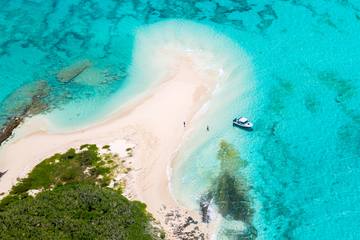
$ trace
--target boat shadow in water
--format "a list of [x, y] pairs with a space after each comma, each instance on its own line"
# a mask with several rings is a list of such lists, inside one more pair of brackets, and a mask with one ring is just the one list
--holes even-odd
[[235, 125], [232, 126], [238, 128], [247, 132], [251, 132], [255, 130], [252, 128], [242, 128]]

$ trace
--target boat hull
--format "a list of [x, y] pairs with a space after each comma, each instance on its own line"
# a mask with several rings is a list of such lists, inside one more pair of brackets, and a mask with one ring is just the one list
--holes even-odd
[[235, 122], [233, 122], [233, 127], [237, 127], [248, 131], [253, 131], [253, 130], [252, 126], [246, 126], [239, 124]]

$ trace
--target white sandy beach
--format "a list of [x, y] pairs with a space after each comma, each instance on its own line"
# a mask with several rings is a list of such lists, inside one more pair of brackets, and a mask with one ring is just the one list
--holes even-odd
[[[73, 147], [88, 143], [94, 143], [100, 146], [111, 143], [119, 139], [126, 139], [135, 144], [133, 168], [135, 179], [133, 192], [134, 198], [146, 203], [150, 212], [162, 222], [162, 217], [158, 213], [159, 209], [164, 205], [168, 208], [178, 207], [169, 191], [167, 169], [175, 155], [185, 136], [191, 127], [194, 115], [209, 98], [217, 80], [218, 74], [210, 70], [200, 72], [194, 69], [193, 58], [179, 55], [179, 59], [172, 69], [171, 74], [158, 85], [149, 90], [141, 99], [131, 103], [105, 121], [94, 125], [88, 128], [68, 133], [48, 133], [47, 128], [47, 122], [45, 117], [34, 117], [26, 120], [24, 124], [17, 129], [14, 137], [0, 148], [0, 169], [7, 172], [0, 180], [0, 192], [7, 192], [16, 183], [18, 178], [25, 177], [28, 172], [43, 159], [57, 152], [61, 152]], [[187, 127], [183, 126], [185, 120]]]
[[[110, 144], [112, 148], [120, 148], [115, 144], [122, 140], [134, 144], [131, 177], [127, 185], [127, 190], [131, 198], [145, 202], [149, 210], [161, 223], [165, 228], [167, 221], [164, 215], [164, 205], [168, 209], [180, 209], [181, 213], [187, 210], [180, 206], [172, 197], [169, 186], [169, 169], [179, 150], [199, 118], [202, 106], [210, 100], [216, 87], [228, 78], [241, 79], [244, 70], [248, 68], [247, 62], [241, 50], [228, 39], [203, 26], [184, 21], [169, 21], [154, 25], [139, 31], [134, 50], [133, 60], [129, 78], [140, 83], [152, 83], [147, 91], [137, 96], [131, 101], [113, 109], [113, 114], [105, 119], [85, 128], [69, 132], [57, 132], [49, 131], [54, 128], [45, 114], [27, 119], [15, 132], [14, 136], [0, 147], [0, 171], [7, 171], [0, 181], [0, 193], [7, 193], [19, 178], [23, 178], [42, 160], [58, 152], [63, 152], [72, 147], [78, 147], [83, 144], [97, 144], [99, 147]], [[199, 213], [189, 212], [187, 213], [199, 221]], [[204, 225], [199, 224], [200, 230], [209, 234]], [[182, 125], [186, 121], [186, 128]]]

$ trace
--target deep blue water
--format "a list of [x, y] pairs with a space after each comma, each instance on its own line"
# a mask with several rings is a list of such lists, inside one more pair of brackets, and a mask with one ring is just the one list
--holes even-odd
[[[147, 87], [127, 80], [127, 70], [130, 65], [135, 31], [138, 26], [172, 18], [184, 18], [208, 25], [228, 36], [239, 44], [246, 51], [254, 69], [253, 86], [231, 102], [225, 102], [223, 108], [209, 115], [207, 120], [211, 127], [211, 135], [199, 146], [184, 155], [184, 164], [175, 176], [182, 179], [184, 187], [177, 190], [196, 202], [201, 191], [206, 189], [211, 175], [217, 171], [216, 149], [220, 139], [225, 139], [234, 144], [249, 164], [240, 174], [246, 174], [251, 188], [251, 194], [256, 212], [253, 223], [258, 231], [258, 239], [360, 239], [360, 187], [360, 98], [359, 94], [360, 80], [360, 2], [343, 0], [323, 1], [245, 1], [178, 1], [174, 0], [160, 1], [87, 1], [83, 0], [65, 1], [16, 0], [8, 1], [0, 0], [0, 102], [0, 121], [4, 121], [13, 112], [8, 110], [14, 102], [8, 100], [10, 95], [22, 86], [41, 79], [49, 82], [51, 90], [48, 100], [54, 108], [63, 109], [54, 115], [59, 124], [79, 124], [90, 121], [108, 110], [103, 107], [113, 93], [121, 94], [125, 102], [136, 92], [143, 90]], [[56, 80], [56, 74], [60, 69], [83, 59], [89, 59], [92, 63], [91, 69], [99, 74], [92, 83], [76, 81], [63, 85]], [[245, 114], [255, 122], [255, 130], [251, 133], [235, 130], [223, 119], [232, 119], [235, 114]], [[244, 109], [239, 107], [245, 100], [249, 105]]]

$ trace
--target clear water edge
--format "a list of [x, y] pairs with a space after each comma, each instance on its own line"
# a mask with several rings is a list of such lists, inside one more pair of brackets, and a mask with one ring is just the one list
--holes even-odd
[[[230, 101], [221, 101], [221, 108], [213, 108], [214, 113], [207, 112], [200, 125], [209, 124], [211, 128], [209, 135], [200, 126], [181, 151], [182, 166], [174, 172], [174, 181], [178, 180], [197, 189], [206, 189], [210, 175], [217, 171], [216, 150], [219, 139], [225, 139], [235, 144], [249, 164], [245, 172], [252, 187], [251, 194], [257, 211], [254, 220], [260, 239], [358, 239], [360, 235], [358, 222], [359, 210], [357, 205], [358, 199], [360, 119], [359, 107], [359, 62], [358, 34], [360, 29], [359, 6], [356, 1], [278, 1], [254, 2], [208, 1], [192, 3], [188, 1], [149, 2], [143, 3], [104, 1], [97, 3], [90, 1], [13, 1], [9, 3], [1, 2], [0, 21], [1, 62], [0, 100], [22, 85], [44, 77], [51, 83], [56, 93], [64, 91], [63, 86], [56, 83], [54, 72], [81, 59], [90, 59], [97, 68], [115, 73], [128, 69], [130, 65], [135, 31], [139, 26], [171, 18], [187, 18], [210, 26], [229, 37], [245, 50], [253, 67], [251, 81], [254, 85]], [[60, 125], [76, 127], [98, 119], [110, 109], [102, 108], [109, 95], [118, 94], [124, 103], [136, 93], [145, 90], [147, 86], [126, 81], [127, 77], [120, 74], [115, 82], [97, 85], [93, 87], [76, 84], [64, 88], [72, 95], [64, 101], [74, 107], [67, 107], [53, 115]], [[255, 121], [255, 131], [250, 134], [232, 129], [227, 120], [238, 114], [245, 114]], [[191, 206], [196, 206], [200, 191], [185, 189], [180, 184], [175, 190], [183, 193], [176, 196]], [[192, 144], [197, 139], [202, 139], [199, 145]]]

